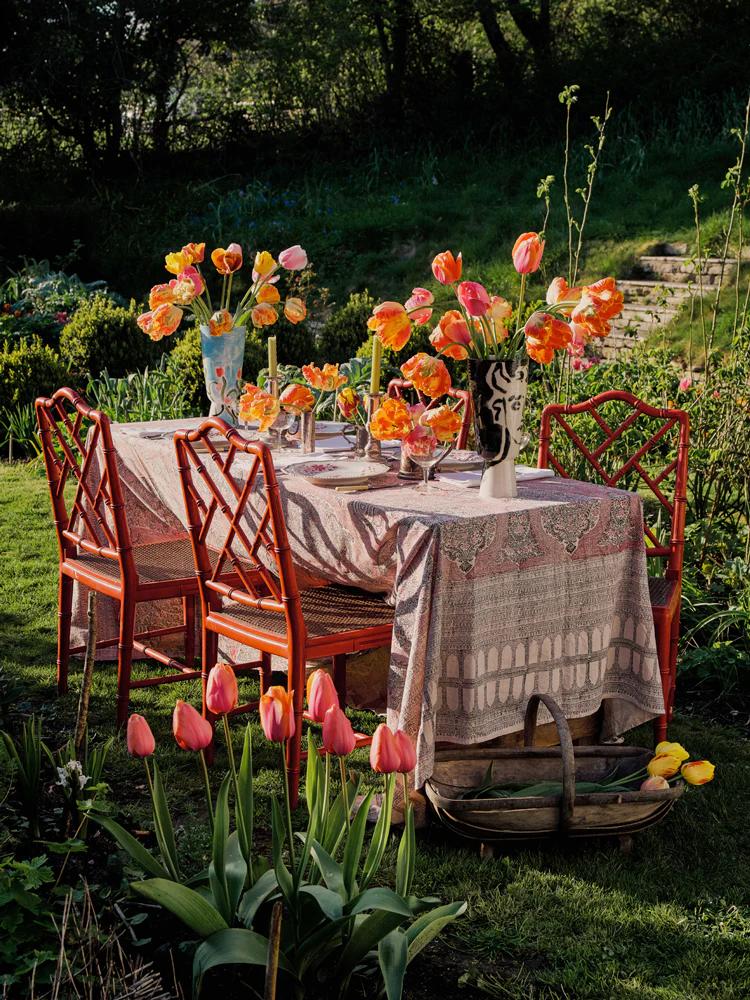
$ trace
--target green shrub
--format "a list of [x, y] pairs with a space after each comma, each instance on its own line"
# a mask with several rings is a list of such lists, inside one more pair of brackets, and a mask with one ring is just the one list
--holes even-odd
[[115, 377], [153, 365], [170, 346], [169, 340], [156, 342], [151, 341], [137, 326], [135, 306], [133, 302], [127, 309], [113, 303], [106, 295], [98, 294], [80, 305], [70, 322], [63, 328], [60, 338], [60, 354], [71, 370], [96, 377], [105, 369]]
[[173, 348], [167, 359], [166, 369], [174, 387], [175, 392], [183, 396], [191, 411], [197, 413], [207, 412], [199, 328], [194, 326], [189, 328], [177, 339]]
[[317, 341], [316, 352], [321, 361], [334, 362], [347, 360], [355, 356], [368, 335], [367, 321], [376, 302], [367, 289], [362, 292], [352, 293], [346, 303], [334, 313], [324, 324]]
[[0, 404], [5, 410], [32, 403], [38, 395], [48, 395], [61, 386], [70, 383], [70, 377], [66, 366], [56, 352], [36, 337], [20, 341], [12, 347], [6, 342], [0, 351]]

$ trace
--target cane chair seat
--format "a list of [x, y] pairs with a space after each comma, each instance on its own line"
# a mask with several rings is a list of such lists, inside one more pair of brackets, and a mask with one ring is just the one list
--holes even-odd
[[[370, 630], [381, 628], [390, 629], [393, 622], [393, 609], [386, 604], [382, 596], [335, 585], [323, 586], [300, 591], [301, 608], [307, 631], [308, 650], [314, 648], [316, 639], [325, 642], [331, 635], [341, 639], [348, 633], [358, 633], [356, 640], [352, 640], [352, 652], [364, 642], [366, 649], [371, 645]], [[223, 617], [254, 632], [259, 631], [281, 636], [286, 634], [286, 618], [282, 614], [245, 607], [233, 603], [212, 614], [212, 618]]]
[[679, 603], [680, 593], [677, 580], [660, 577], [656, 578], [650, 576], [648, 580], [649, 588], [649, 593], [651, 605], [654, 610], [659, 609], [670, 610]]

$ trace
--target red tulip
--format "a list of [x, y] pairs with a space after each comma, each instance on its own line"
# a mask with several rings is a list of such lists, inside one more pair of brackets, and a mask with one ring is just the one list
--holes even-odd
[[512, 258], [515, 269], [520, 274], [526, 274], [534, 272], [539, 269], [546, 241], [540, 239], [539, 234], [534, 232], [522, 233], [515, 242], [512, 252]]
[[322, 738], [323, 747], [327, 752], [343, 757], [351, 753], [356, 745], [356, 738], [350, 722], [342, 710], [335, 704], [327, 710], [323, 723]]
[[416, 761], [416, 752], [413, 742], [404, 730], [400, 729], [396, 731], [394, 738], [400, 757], [400, 765], [398, 770], [403, 773], [408, 773], [415, 769]]
[[464, 281], [459, 284], [457, 288], [457, 296], [460, 303], [469, 314], [474, 317], [481, 317], [490, 309], [490, 297], [488, 292], [481, 284], [471, 281]]
[[283, 686], [271, 686], [260, 699], [259, 709], [261, 724], [266, 738], [273, 742], [282, 742], [292, 737], [295, 731], [295, 721], [292, 702], [293, 692], [287, 692]]
[[144, 758], [153, 754], [155, 747], [155, 739], [145, 718], [139, 714], [134, 714], [129, 717], [127, 728], [127, 749], [132, 756]]
[[379, 773], [391, 773], [399, 771], [401, 763], [399, 749], [393, 732], [384, 724], [380, 724], [377, 728], [373, 737], [370, 753], [370, 763], [373, 770]]
[[225, 714], [237, 707], [239, 699], [236, 676], [231, 666], [225, 663], [219, 663], [214, 666], [209, 674], [206, 691], [206, 705], [209, 711], [215, 715]]
[[307, 683], [307, 699], [309, 714], [313, 721], [320, 723], [324, 722], [325, 717], [329, 708], [339, 705], [338, 695], [330, 675], [324, 669], [317, 669], [310, 674]]
[[186, 750], [197, 751], [204, 749], [211, 743], [213, 736], [213, 730], [210, 722], [206, 719], [191, 705], [181, 700], [177, 700], [173, 713], [173, 733], [176, 741], [181, 748]]

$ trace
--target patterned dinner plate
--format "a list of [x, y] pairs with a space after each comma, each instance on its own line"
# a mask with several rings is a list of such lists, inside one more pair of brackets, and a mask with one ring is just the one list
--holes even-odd
[[467, 470], [482, 469], [484, 464], [482, 459], [476, 452], [469, 450], [452, 450], [439, 465], [439, 471], [462, 471]]
[[288, 469], [290, 475], [303, 477], [313, 484], [333, 487], [345, 485], [356, 485], [365, 484], [371, 479], [390, 471], [389, 465], [380, 462], [325, 459], [296, 463]]
[[316, 437], [321, 438], [339, 436], [343, 434], [344, 430], [348, 425], [344, 422], [320, 420], [316, 420], [315, 427]]

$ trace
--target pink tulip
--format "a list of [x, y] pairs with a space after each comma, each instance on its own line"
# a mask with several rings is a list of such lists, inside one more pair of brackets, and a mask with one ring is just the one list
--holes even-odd
[[129, 717], [127, 728], [127, 748], [131, 756], [144, 758], [153, 754], [155, 747], [154, 737], [146, 720], [142, 715], [134, 714]]
[[206, 706], [213, 715], [223, 715], [233, 710], [238, 704], [239, 699], [237, 681], [236, 676], [231, 666], [225, 663], [219, 663], [214, 666], [209, 674], [206, 691]]
[[522, 233], [515, 242], [512, 252], [512, 258], [515, 269], [520, 274], [526, 274], [534, 272], [539, 268], [544, 250], [545, 242], [541, 240], [537, 232]]
[[307, 683], [307, 698], [309, 714], [313, 721], [320, 723], [324, 721], [327, 711], [333, 706], [339, 706], [338, 696], [330, 675], [324, 669], [316, 669], [309, 677]]
[[370, 763], [373, 770], [378, 773], [391, 773], [400, 771], [401, 760], [399, 749], [393, 732], [384, 724], [380, 724], [377, 728], [373, 737], [370, 753]]
[[418, 307], [431, 305], [434, 300], [434, 296], [428, 289], [417, 287], [412, 290], [412, 295], [405, 303], [405, 308], [412, 322], [417, 325], [422, 325], [427, 323], [430, 319], [432, 315], [432, 309], [428, 308], [420, 309]]
[[670, 787], [667, 779], [659, 775], [653, 775], [643, 781], [640, 786], [640, 790], [649, 791], [660, 790], [664, 790]]
[[304, 249], [299, 245], [295, 245], [279, 253], [279, 263], [284, 269], [294, 271], [304, 269], [308, 263], [308, 258]]
[[272, 686], [260, 697], [259, 711], [262, 728], [267, 739], [273, 742], [283, 742], [293, 736], [295, 731], [295, 721], [293, 703], [293, 692], [288, 692], [283, 686]]
[[413, 742], [403, 729], [398, 729], [395, 734], [395, 741], [400, 757], [400, 765], [398, 770], [403, 773], [410, 773], [414, 768], [416, 764], [416, 752]]
[[213, 738], [213, 730], [210, 722], [202, 716], [193, 706], [181, 700], [177, 700], [173, 713], [173, 733], [176, 741], [183, 750], [198, 751], [205, 749], [211, 742]]
[[474, 317], [481, 317], [490, 309], [490, 296], [484, 287], [479, 283], [471, 281], [464, 281], [459, 284], [457, 288], [457, 296], [460, 303], [469, 314]]
[[356, 745], [356, 738], [350, 722], [344, 713], [336, 704], [327, 709], [323, 723], [322, 736], [322, 744], [326, 752], [343, 757], [351, 753]]
[[691, 376], [685, 375], [679, 382], [678, 387], [680, 391], [689, 391], [692, 387], [693, 384]]

